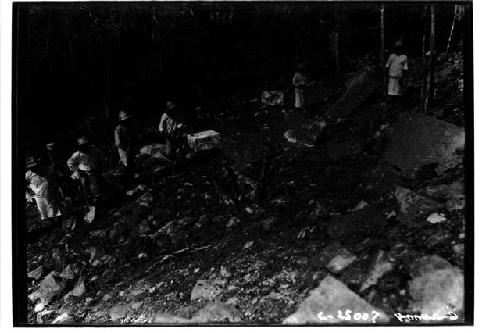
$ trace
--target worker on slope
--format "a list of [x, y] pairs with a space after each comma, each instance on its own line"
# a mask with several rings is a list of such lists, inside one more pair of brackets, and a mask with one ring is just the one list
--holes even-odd
[[101, 201], [104, 194], [104, 180], [102, 174], [105, 163], [104, 153], [100, 150], [91, 144], [87, 137], [84, 136], [77, 139], [78, 149], [68, 160], [67, 165], [73, 173], [71, 178], [80, 180], [82, 186], [84, 199], [87, 205], [94, 206]]
[[167, 149], [167, 154], [174, 165], [176, 160], [177, 151], [179, 147], [179, 130], [183, 127], [182, 123], [175, 120], [178, 115], [178, 110], [176, 105], [173, 102], [169, 101], [166, 103], [166, 107], [161, 117], [159, 125], [159, 132], [165, 137]]
[[305, 106], [305, 89], [307, 85], [307, 81], [304, 72], [305, 67], [302, 63], [297, 66], [296, 71], [292, 79], [292, 83], [295, 88], [295, 94], [294, 105], [297, 110], [302, 110]]
[[60, 220], [62, 215], [57, 203], [55, 193], [52, 192], [47, 179], [40, 174], [42, 174], [40, 165], [33, 156], [28, 156], [26, 159], [26, 167], [25, 180], [27, 183], [27, 188], [26, 197], [29, 202], [34, 199], [41, 216], [41, 220], [51, 219]]
[[119, 156], [121, 166], [123, 169], [125, 187], [129, 187], [132, 179], [135, 165], [134, 160], [134, 148], [136, 139], [131, 122], [131, 116], [128, 112], [124, 111], [120, 111], [119, 116], [119, 123], [116, 127], [114, 131], [114, 135], [115, 145], [117, 148]]
[[403, 52], [402, 45], [402, 41], [397, 41], [393, 47], [393, 51], [390, 55], [386, 63], [386, 67], [388, 70], [388, 82], [387, 93], [389, 97], [393, 110], [395, 106], [399, 106], [400, 102], [400, 96], [402, 95], [405, 75], [405, 73], [408, 69], [408, 60], [407, 56]]

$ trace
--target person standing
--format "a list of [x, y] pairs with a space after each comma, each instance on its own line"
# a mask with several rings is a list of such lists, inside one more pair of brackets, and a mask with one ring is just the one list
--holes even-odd
[[292, 83], [295, 88], [295, 94], [294, 105], [297, 110], [302, 110], [305, 106], [305, 90], [307, 83], [306, 78], [304, 74], [304, 68], [305, 68], [304, 64], [299, 64], [295, 73], [292, 80]]
[[387, 93], [389, 97], [390, 101], [393, 106], [400, 104], [400, 96], [402, 95], [405, 76], [405, 73], [408, 69], [408, 60], [407, 56], [403, 52], [402, 45], [402, 41], [397, 41], [393, 47], [393, 51], [390, 55], [387, 61], [385, 66], [388, 70], [388, 82]]
[[56, 197], [50, 189], [48, 178], [42, 176], [41, 167], [32, 155], [26, 158], [26, 165], [25, 180], [27, 183], [27, 188], [26, 197], [28, 201], [35, 200], [42, 221], [49, 219], [61, 219], [62, 214], [56, 202]]
[[173, 102], [169, 101], [166, 103], [166, 107], [161, 117], [159, 125], [159, 132], [165, 137], [167, 149], [167, 154], [171, 160], [175, 163], [178, 146], [177, 137], [178, 129], [184, 125], [174, 119], [178, 116], [178, 110], [176, 105]]
[[120, 162], [124, 172], [124, 182], [128, 184], [125, 185], [128, 186], [131, 180], [134, 170], [135, 163], [134, 162], [133, 148], [135, 144], [135, 137], [131, 122], [131, 117], [129, 113], [125, 111], [120, 111], [119, 116], [119, 123], [116, 127], [114, 131], [114, 135], [115, 145], [118, 151]]
[[73, 173], [71, 178], [79, 180], [82, 186], [84, 199], [87, 204], [91, 206], [94, 206], [101, 201], [104, 194], [104, 179], [102, 175], [105, 163], [104, 153], [100, 150], [91, 144], [87, 137], [84, 136], [77, 139], [78, 148], [67, 161], [67, 165]]

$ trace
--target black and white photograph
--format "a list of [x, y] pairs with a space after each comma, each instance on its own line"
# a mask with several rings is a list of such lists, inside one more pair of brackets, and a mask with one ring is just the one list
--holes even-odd
[[456, 326], [473, 325], [474, 277], [474, 135], [472, 1], [140, 1], [12, 2], [12, 150], [12, 222], [12, 249], [12, 309], [14, 326]]

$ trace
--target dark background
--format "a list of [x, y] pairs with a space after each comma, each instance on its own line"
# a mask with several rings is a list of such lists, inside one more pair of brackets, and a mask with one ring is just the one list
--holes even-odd
[[[114, 122], [120, 109], [124, 108], [142, 117], [158, 116], [166, 100], [171, 99], [179, 103], [188, 118], [197, 105], [220, 105], [231, 95], [244, 90], [259, 88], [287, 87], [297, 62], [305, 62], [311, 79], [323, 79], [334, 76], [334, 61], [331, 49], [331, 34], [338, 21], [339, 27], [340, 70], [344, 72], [355, 70], [359, 65], [360, 59], [378, 61], [380, 45], [380, 4], [354, 4], [320, 3], [311, 4], [233, 3], [83, 3], [17, 3], [14, 11], [16, 76], [16, 113], [19, 129], [28, 150], [37, 150], [48, 141], [62, 141], [73, 140], [86, 129], [83, 120], [93, 116]], [[403, 40], [409, 54], [421, 55], [424, 21], [424, 4], [392, 3], [385, 6], [385, 37], [387, 50], [397, 38]], [[444, 51], [453, 17], [453, 4], [436, 5], [436, 52]], [[462, 33], [457, 25], [455, 36]]]

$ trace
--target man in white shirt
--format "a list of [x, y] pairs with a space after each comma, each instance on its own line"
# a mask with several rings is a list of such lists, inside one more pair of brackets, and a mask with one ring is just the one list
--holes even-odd
[[403, 54], [401, 41], [396, 41], [393, 51], [389, 57], [386, 64], [386, 68], [388, 69], [388, 94], [392, 100], [397, 99], [393, 96], [402, 96], [402, 90], [403, 80], [405, 76], [405, 73], [408, 69], [408, 60], [407, 55]]
[[79, 179], [83, 187], [85, 199], [89, 205], [94, 205], [101, 198], [104, 193], [104, 180], [102, 174], [104, 168], [105, 160], [104, 153], [91, 144], [85, 136], [78, 139], [78, 150], [67, 160], [67, 165], [72, 172], [73, 170], [72, 179]]
[[28, 187], [26, 194], [26, 198], [30, 201], [34, 199], [41, 216], [41, 221], [48, 219], [60, 217], [62, 214], [55, 201], [55, 196], [51, 193], [48, 180], [45, 177], [41, 176], [40, 166], [33, 156], [29, 156], [26, 160], [26, 170], [25, 177]]
[[161, 117], [159, 125], [159, 132], [165, 137], [167, 148], [167, 154], [171, 159], [175, 163], [176, 152], [178, 147], [176, 134], [177, 134], [179, 128], [183, 126], [182, 123], [176, 121], [174, 118], [177, 112], [177, 106], [172, 102], [168, 101], [166, 104], [166, 108]]

